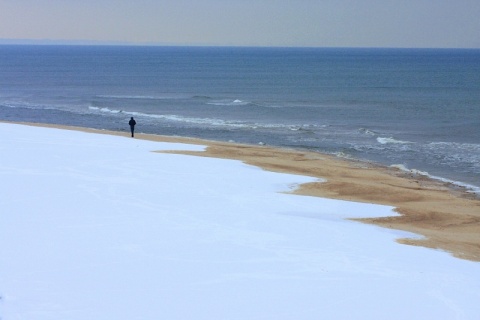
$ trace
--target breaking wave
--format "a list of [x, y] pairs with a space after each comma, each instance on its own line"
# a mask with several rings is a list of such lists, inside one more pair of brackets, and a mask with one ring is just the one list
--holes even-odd
[[98, 111], [108, 113], [118, 114], [119, 113], [123, 113], [123, 111], [121, 110], [113, 110], [109, 108], [105, 107], [102, 107], [104, 108], [90, 106], [89, 109], [93, 111]]
[[44, 104], [32, 103], [24, 102], [18, 103], [14, 103], [4, 102], [6, 103], [2, 103], [1, 106], [14, 109], [17, 108], [36, 109], [49, 110], [53, 110], [60, 109], [55, 107], [46, 105]]
[[444, 178], [429, 174], [428, 172], [412, 169], [407, 168], [404, 164], [394, 164], [389, 167], [394, 168], [406, 173], [410, 174], [413, 176], [422, 176], [438, 181], [458, 187], [463, 188], [468, 192], [480, 196], [480, 187], [465, 183]]
[[294, 125], [282, 124], [258, 123], [239, 121], [234, 121], [212, 118], [184, 117], [184, 116], [169, 114], [150, 114], [144, 113], [112, 109], [105, 107], [88, 106], [88, 110], [98, 113], [105, 113], [113, 115], [117, 115], [134, 116], [143, 118], [146, 120], [160, 120], [172, 122], [181, 122], [187, 124], [220, 127], [235, 129], [276, 129], [292, 131], [309, 131], [313, 130], [312, 125]]
[[391, 137], [387, 138], [383, 137], [377, 137], [377, 142], [379, 142], [381, 144], [409, 144], [413, 143], [413, 142], [398, 140], [395, 139]]
[[238, 100], [240, 99], [238, 99], [232, 100], [224, 100], [208, 102], [206, 103], [210, 105], [221, 106], [241, 106], [250, 104], [250, 102], [246, 101]]
[[364, 128], [360, 128], [358, 131], [363, 134], [370, 136], [375, 136], [376, 134], [375, 132], [369, 129]]
[[153, 96], [147, 95], [96, 95], [97, 98], [106, 99], [118, 99], [139, 100], [165, 100], [180, 99], [187, 98], [186, 96], [170, 95]]

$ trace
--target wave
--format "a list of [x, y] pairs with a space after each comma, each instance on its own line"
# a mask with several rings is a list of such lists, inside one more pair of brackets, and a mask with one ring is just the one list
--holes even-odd
[[213, 99], [209, 96], [203, 95], [197, 95], [190, 97], [193, 99], [197, 99], [208, 100]]
[[232, 100], [224, 100], [208, 102], [207, 104], [211, 105], [220, 106], [241, 106], [250, 104], [250, 102], [246, 101], [238, 100], [240, 99], [238, 99]]
[[371, 136], [375, 136], [376, 134], [375, 132], [369, 129], [363, 128], [358, 129], [359, 132], [366, 135]]
[[381, 144], [383, 145], [392, 144], [413, 144], [414, 142], [399, 140], [396, 139], [392, 137], [384, 137], [378, 136], [378, 133], [372, 130], [365, 128], [360, 128], [359, 127], [358, 132], [364, 135], [372, 137], [376, 137], [376, 141]]
[[99, 111], [103, 112], [116, 114], [120, 113], [124, 113], [123, 112], [122, 110], [112, 110], [106, 107], [101, 108], [99, 107], [89, 106], [88, 109], [95, 111]]
[[336, 152], [330, 153], [339, 158], [348, 159], [346, 160], [351, 160], [355, 159], [355, 158], [347, 153], [346, 153], [342, 151], [340, 151]]
[[410, 174], [414, 176], [421, 176], [425, 177], [448, 184], [461, 188], [465, 188], [466, 192], [474, 194], [480, 197], [480, 187], [465, 183], [432, 175], [427, 172], [414, 169], [408, 169], [405, 165], [401, 164], [394, 164], [389, 167], [394, 168], [406, 173]]
[[[406, 147], [405, 145], [414, 144], [414, 142], [408, 141], [399, 140], [392, 137], [382, 137], [378, 135], [378, 133], [372, 130], [365, 128], [359, 128], [358, 131], [361, 134], [367, 137], [377, 138], [376, 139], [376, 140], [379, 144], [383, 146], [390, 145], [396, 145], [398, 146], [403, 145]], [[371, 146], [371, 148], [376, 149], [379, 147], [373, 146]]]
[[453, 167], [467, 168], [471, 172], [480, 173], [480, 144], [452, 142], [433, 142], [426, 145], [423, 149], [425, 153], [430, 154], [432, 158], [432, 162], [436, 162]]
[[383, 137], [377, 137], [377, 142], [384, 145], [385, 144], [412, 144], [413, 142], [398, 140], [395, 139], [391, 137], [387, 138]]
[[169, 95], [155, 96], [145, 95], [97, 95], [94, 97], [104, 99], [118, 99], [139, 100], [166, 100], [183, 99], [187, 96]]
[[394, 168], [399, 170], [405, 172], [409, 173], [415, 176], [422, 176], [431, 177], [428, 172], [422, 171], [415, 169], [409, 169], [403, 164], [394, 164], [389, 166], [392, 168]]
[[478, 152], [480, 153], [480, 144], [467, 143], [451, 142], [431, 142], [430, 144], [429, 142], [429, 146], [436, 149], [450, 148], [454, 147], [453, 148], [467, 151]]
[[5, 102], [7, 103], [2, 103], [1, 106], [14, 109], [17, 108], [33, 109], [50, 110], [63, 110], [61, 108], [43, 104], [25, 102], [17, 103], [13, 103]]
[[44, 108], [44, 106], [38, 104], [20, 103], [12, 104], [14, 103], [10, 103], [6, 102], [8, 103], [2, 103], [1, 105], [2, 107], [11, 108], [22, 108], [33, 109], [37, 109]]
[[214, 118], [208, 118], [186, 117], [178, 115], [168, 114], [150, 114], [144, 113], [112, 109], [105, 107], [101, 107], [89, 106], [88, 109], [94, 112], [111, 114], [112, 115], [123, 115], [140, 117], [146, 119], [156, 119], [174, 122], [181, 122], [187, 124], [192, 124], [208, 126], [232, 128], [233, 129], [276, 129], [292, 131], [300, 131], [313, 132], [315, 125], [299, 125], [279, 124], [257, 123], [238, 121], [232, 121]]

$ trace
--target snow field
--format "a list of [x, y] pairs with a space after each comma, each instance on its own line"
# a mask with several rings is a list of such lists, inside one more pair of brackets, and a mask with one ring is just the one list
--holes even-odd
[[314, 178], [268, 172], [236, 161], [151, 152], [161, 150], [204, 150], [202, 146], [144, 141], [130, 138], [1, 123], [0, 132], [4, 138], [0, 143], [0, 213], [0, 319], [331, 319], [477, 319], [480, 312], [480, 264], [457, 259], [444, 252], [397, 244], [395, 238], [414, 235], [349, 221], [345, 218], [385, 216], [394, 214], [391, 207], [285, 194], [299, 183], [311, 182]]

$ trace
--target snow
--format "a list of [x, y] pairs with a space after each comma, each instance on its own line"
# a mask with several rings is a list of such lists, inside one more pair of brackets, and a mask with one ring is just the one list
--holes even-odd
[[131, 138], [2, 123], [0, 129], [3, 139], [0, 143], [0, 319], [253, 319], [480, 319], [480, 264], [455, 258], [446, 252], [398, 244], [394, 239], [414, 235], [350, 221], [345, 218], [394, 215], [391, 207], [293, 195], [285, 192], [315, 178], [269, 172], [236, 161], [151, 152], [161, 150], [204, 150], [203, 146], [145, 141]]

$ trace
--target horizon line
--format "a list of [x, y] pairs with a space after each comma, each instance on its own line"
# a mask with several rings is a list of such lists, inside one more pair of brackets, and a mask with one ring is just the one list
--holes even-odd
[[50, 46], [119, 46], [142, 47], [227, 47], [250, 48], [322, 48], [355, 49], [464, 49], [479, 50], [480, 47], [431, 47], [427, 46], [423, 47], [405, 46], [325, 46], [303, 45], [252, 45], [204, 43], [197, 43], [145, 42], [111, 41], [89, 40], [64, 40], [42, 39], [16, 39], [0, 38], [0, 45], [27, 45]]

